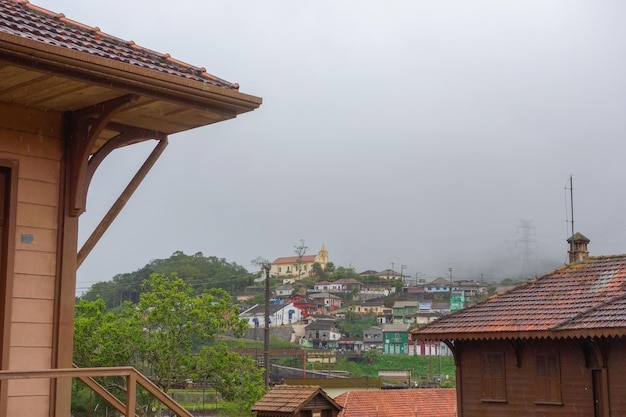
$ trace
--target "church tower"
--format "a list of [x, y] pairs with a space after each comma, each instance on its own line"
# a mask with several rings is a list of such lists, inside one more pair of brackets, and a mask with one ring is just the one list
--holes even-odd
[[323, 244], [317, 256], [315, 261], [320, 264], [323, 268], [325, 268], [328, 262], [328, 252], [324, 244]]

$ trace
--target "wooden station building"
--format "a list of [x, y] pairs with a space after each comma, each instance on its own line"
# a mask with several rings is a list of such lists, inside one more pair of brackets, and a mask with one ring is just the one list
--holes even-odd
[[[169, 135], [226, 120], [255, 109], [262, 103], [260, 98], [240, 92], [239, 86], [211, 75], [205, 70], [110, 35], [34, 5], [25, 0], [0, 0], [0, 416], [16, 417], [70, 416], [70, 378], [46, 377], [46, 370], [71, 370], [76, 270], [166, 147]], [[82, 248], [78, 248], [78, 219], [84, 211], [90, 181], [102, 161], [112, 152], [129, 145], [150, 140], [156, 144], [153, 151]]]

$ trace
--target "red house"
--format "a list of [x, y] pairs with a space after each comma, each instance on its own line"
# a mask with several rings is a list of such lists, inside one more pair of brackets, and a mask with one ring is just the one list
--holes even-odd
[[475, 305], [443, 317], [423, 328], [412, 331], [413, 339], [419, 341], [443, 341], [450, 347], [455, 357], [458, 412], [459, 417], [541, 416], [552, 417], [603, 417], [626, 416], [626, 255], [606, 256], [588, 256], [588, 239], [577, 233], [570, 238], [569, 263], [541, 277]]

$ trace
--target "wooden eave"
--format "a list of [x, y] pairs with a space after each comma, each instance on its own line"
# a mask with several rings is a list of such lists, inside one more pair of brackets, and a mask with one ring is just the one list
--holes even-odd
[[566, 339], [589, 338], [626, 337], [626, 329], [622, 328], [596, 328], [598, 329], [558, 330], [528, 331], [510, 331], [473, 333], [469, 332], [429, 333], [420, 333], [417, 329], [411, 333], [411, 339], [415, 341], [429, 341], [434, 340], [438, 341], [451, 340], [458, 340], [462, 341], [469, 340], [475, 341], [486, 340], [536, 339]]
[[135, 99], [115, 114], [99, 136], [91, 153], [95, 152], [109, 140], [130, 127], [167, 135], [230, 119], [259, 107], [262, 102], [261, 98], [241, 93], [237, 90], [222, 87], [107, 58], [0, 32], [0, 102], [4, 102], [47, 111], [70, 112], [96, 105], [124, 96], [135, 95]]

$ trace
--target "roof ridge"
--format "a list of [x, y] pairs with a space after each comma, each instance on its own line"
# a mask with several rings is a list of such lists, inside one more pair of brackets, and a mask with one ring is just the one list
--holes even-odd
[[582, 317], [583, 317], [600, 309], [617, 301], [621, 300], [626, 299], [626, 293], [614, 297], [606, 300], [594, 306], [575, 315], [553, 327], [554, 330], [557, 330], [577, 320]]

